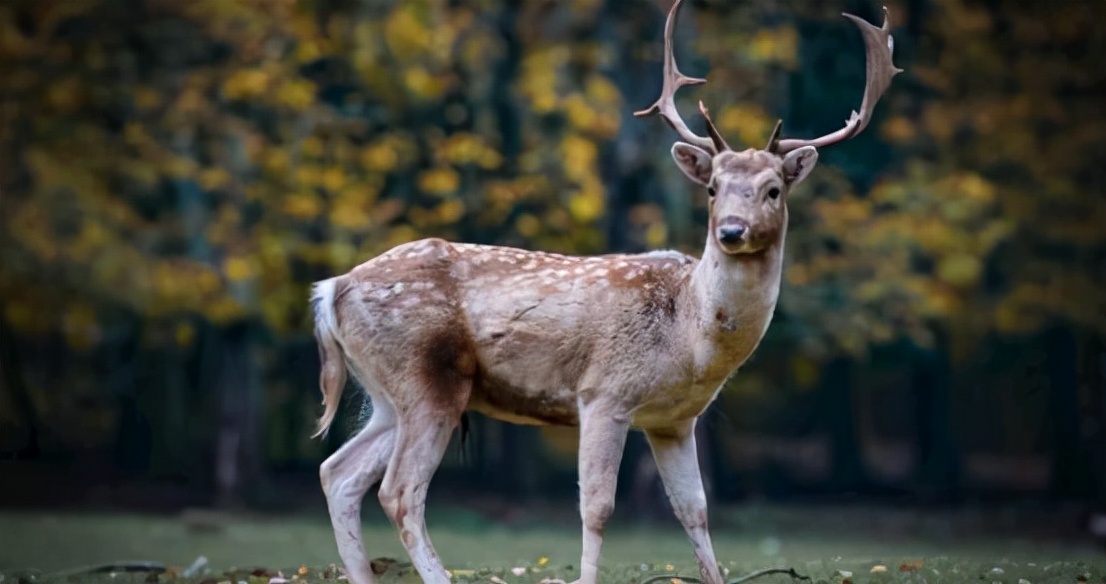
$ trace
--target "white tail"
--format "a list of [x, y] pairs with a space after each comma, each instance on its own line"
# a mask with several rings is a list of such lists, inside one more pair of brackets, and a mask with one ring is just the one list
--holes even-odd
[[333, 278], [316, 283], [313, 287], [311, 299], [315, 321], [315, 335], [318, 343], [321, 369], [320, 378], [320, 388], [323, 395], [324, 412], [318, 422], [317, 429], [313, 437], [325, 435], [332, 424], [337, 411], [340, 398], [346, 382], [346, 365], [344, 356], [338, 340], [334, 306], [335, 302], [335, 290], [340, 278]]
[[[710, 197], [708, 237], [700, 260], [675, 252], [579, 257], [426, 239], [401, 245], [314, 289], [316, 328], [322, 355], [321, 384], [326, 408], [318, 426], [321, 433], [332, 423], [347, 365], [372, 399], [375, 409], [368, 425], [321, 465], [321, 475], [340, 552], [352, 583], [375, 582], [361, 540], [359, 515], [362, 496], [381, 479], [379, 497], [423, 581], [439, 584], [450, 581], [427, 535], [423, 518], [426, 489], [462, 414], [468, 409], [513, 423], [571, 425], [580, 427], [579, 476], [583, 533], [580, 584], [596, 583], [603, 527], [614, 507], [615, 482], [627, 432], [633, 427], [645, 432], [675, 512], [693, 542], [703, 583], [722, 584], [707, 528], [707, 511], [694, 440], [694, 425], [725, 382], [753, 352], [770, 322], [778, 296], [788, 216], [788, 192], [809, 174], [817, 161], [816, 147], [844, 138], [835, 134], [810, 144], [772, 140], [766, 149], [734, 152], [708, 122], [709, 139], [694, 135], [679, 118], [671, 99], [676, 88], [699, 81], [681, 76], [672, 58], [670, 41], [679, 0], [669, 14], [666, 30], [665, 87], [656, 107], [643, 113], [660, 113], [690, 143], [678, 142], [671, 149], [677, 165], [693, 182], [706, 187]], [[886, 31], [861, 23], [885, 37], [865, 32], [869, 60], [891, 67]], [[883, 85], [868, 82], [863, 119], [846, 126], [850, 137], [862, 128]]]

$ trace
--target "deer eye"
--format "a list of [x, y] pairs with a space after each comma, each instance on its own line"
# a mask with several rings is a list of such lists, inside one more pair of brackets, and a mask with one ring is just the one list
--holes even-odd
[[708, 194], [710, 197], [714, 197], [716, 194], [716, 190], [714, 186], [708, 186], [707, 190]]
[[771, 187], [767, 193], [768, 197], [772, 199], [776, 199], [779, 197], [781, 190], [777, 187]]

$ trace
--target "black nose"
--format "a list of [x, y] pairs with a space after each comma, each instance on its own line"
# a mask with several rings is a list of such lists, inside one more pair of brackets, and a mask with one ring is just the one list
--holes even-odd
[[735, 244], [742, 241], [747, 231], [747, 227], [742, 224], [726, 224], [718, 228], [718, 238], [721, 243], [726, 244]]

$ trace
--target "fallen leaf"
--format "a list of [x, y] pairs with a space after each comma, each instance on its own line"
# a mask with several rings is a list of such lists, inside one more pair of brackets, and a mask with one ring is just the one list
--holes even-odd
[[886, 573], [887, 571], [886, 566], [880, 564], [876, 564], [871, 568], [870, 573]]
[[925, 564], [920, 560], [909, 560], [901, 563], [899, 567], [899, 572], [911, 572], [919, 570]]
[[527, 571], [526, 567], [513, 567], [510, 571], [514, 576], [519, 577], [524, 575]]

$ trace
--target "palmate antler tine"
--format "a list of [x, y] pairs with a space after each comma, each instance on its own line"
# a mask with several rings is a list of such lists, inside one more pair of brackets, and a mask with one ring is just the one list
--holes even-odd
[[[665, 24], [664, 37], [663, 83], [661, 96], [652, 106], [644, 110], [635, 111], [634, 115], [640, 117], [658, 114], [676, 131], [683, 140], [700, 147], [717, 153], [714, 140], [696, 134], [690, 130], [677, 111], [674, 100], [675, 93], [683, 86], [707, 83], [705, 79], [686, 76], [680, 72], [674, 58], [673, 35], [678, 13], [682, 0], [676, 0], [670, 10]], [[707, 118], [708, 129], [712, 135], [718, 132]]]
[[824, 147], [853, 137], [858, 134], [868, 125], [875, 105], [888, 88], [893, 77], [903, 71], [893, 65], [893, 38], [890, 34], [889, 12], [884, 6], [884, 21], [882, 27], [877, 27], [851, 14], [842, 14], [855, 23], [861, 32], [866, 48], [866, 84], [860, 112], [853, 111], [844, 127], [834, 132], [812, 140], [790, 139], [781, 140], [769, 144], [769, 150], [779, 154], [783, 154], [803, 146]]

